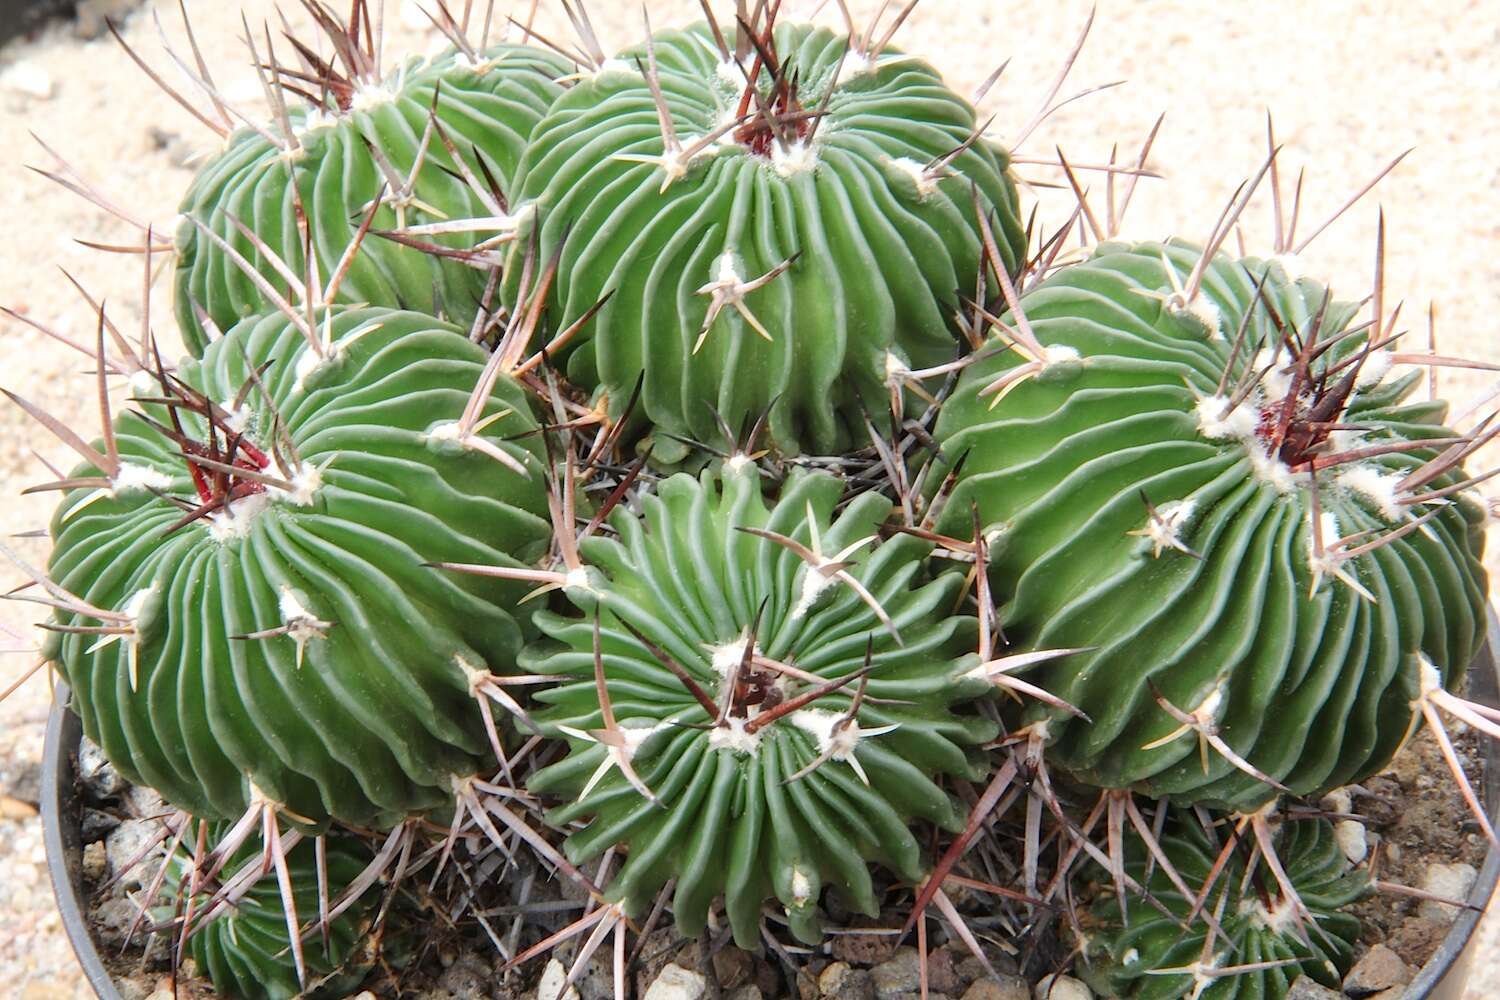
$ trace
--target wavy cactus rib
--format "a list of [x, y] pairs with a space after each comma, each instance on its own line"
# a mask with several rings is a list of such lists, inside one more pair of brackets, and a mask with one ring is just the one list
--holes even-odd
[[[715, 440], [714, 408], [733, 424], [772, 405], [770, 432], [781, 447], [831, 453], [865, 436], [862, 411], [883, 412], [893, 372], [951, 361], [955, 347], [951, 313], [960, 293], [972, 295], [981, 252], [972, 188], [992, 214], [1006, 265], [1018, 270], [1027, 253], [1006, 153], [976, 135], [975, 113], [925, 62], [888, 50], [869, 58], [850, 50], [846, 37], [806, 25], [781, 25], [740, 63], [722, 58], [709, 26], [657, 33], [651, 47], [629, 49], [562, 96], [535, 131], [517, 175], [518, 198], [533, 214], [541, 259], [559, 254], [549, 307], [560, 329], [580, 319], [607, 294], [611, 298], [579, 334], [566, 364], [572, 381], [607, 392], [617, 411], [643, 376], [642, 410], [657, 432]], [[504, 288], [512, 307], [523, 293], [521, 269], [511, 264]], [[657, 433], [657, 458], [671, 460], [673, 441]], [[660, 108], [647, 77], [659, 77]], [[774, 52], [780, 74], [766, 65]]]
[[[198, 227], [207, 227], [276, 288], [285, 288], [286, 278], [235, 221], [259, 239], [300, 282], [306, 279], [306, 240], [314, 248], [314, 285], [328, 283], [379, 196], [385, 202], [371, 223], [374, 231], [496, 214], [481, 199], [463, 171], [482, 184], [487, 173], [506, 193], [531, 129], [563, 89], [556, 79], [572, 71], [572, 65], [552, 54], [523, 46], [503, 45], [484, 50], [479, 61], [455, 50], [430, 60], [409, 60], [382, 82], [327, 96], [323, 107], [304, 104], [287, 111], [292, 135], [277, 137], [246, 127], [231, 135], [226, 149], [199, 171], [182, 202], [177, 232], [176, 315], [187, 348], [200, 356], [211, 335], [198, 315], [199, 308], [220, 332], [245, 317], [268, 310], [273, 304], [240, 262]], [[336, 301], [416, 310], [467, 324], [485, 294], [486, 272], [459, 261], [373, 235], [366, 235], [337, 291]], [[473, 242], [468, 235], [421, 236], [423, 242], [455, 249]], [[462, 170], [429, 121], [442, 129], [463, 160]]]
[[[523, 632], [509, 611], [521, 594], [512, 584], [433, 572], [423, 562], [460, 560], [519, 565], [542, 554], [549, 534], [538, 445], [501, 442], [536, 427], [520, 387], [502, 377], [484, 408], [495, 420], [481, 432], [516, 468], [448, 434], [485, 366], [484, 352], [455, 329], [422, 315], [362, 307], [336, 310], [317, 325], [333, 338], [319, 357], [295, 326], [279, 315], [247, 320], [163, 383], [157, 393], [171, 405], [145, 399], [113, 423], [119, 466], [103, 486], [68, 491], [53, 518], [49, 577], [65, 594], [49, 653], [63, 668], [86, 731], [131, 780], [148, 784], [173, 803], [209, 820], [239, 817], [249, 803], [269, 799], [308, 821], [386, 822], [447, 802], [453, 774], [469, 775], [491, 755], [468, 688], [474, 670], [515, 663]], [[184, 460], [216, 446], [218, 467]], [[256, 384], [246, 359], [265, 359]], [[194, 405], [214, 402], [212, 423]]]
[[[549, 816], [557, 825], [592, 819], [565, 842], [569, 857], [581, 861], [623, 843], [629, 855], [607, 892], [633, 913], [647, 907], [668, 879], [676, 879], [673, 907], [679, 930], [690, 936], [702, 930], [711, 901], [721, 894], [737, 941], [755, 947], [763, 901], [773, 897], [785, 907], [794, 933], [810, 942], [819, 938], [816, 910], [823, 887], [836, 887], [850, 906], [873, 916], [878, 910], [867, 865], [876, 860], [913, 882], [925, 875], [922, 852], [907, 823], [918, 816], [951, 831], [963, 827], [964, 808], [936, 782], [943, 773], [978, 780], [987, 770], [976, 746], [996, 735], [995, 724], [977, 715], [956, 714], [953, 707], [985, 693], [988, 683], [963, 676], [974, 664], [972, 619], [949, 615], [962, 575], [922, 576], [927, 545], [906, 535], [872, 545], [890, 502], [869, 493], [855, 497], [835, 516], [843, 487], [831, 476], [807, 475], [794, 479], [768, 511], [753, 466], [697, 479], [681, 474], [664, 481], [636, 515], [620, 510], [612, 520], [620, 538], [585, 540], [590, 582], [566, 590], [585, 618], [539, 613], [538, 624], [567, 648], [527, 657], [527, 669], [576, 678], [537, 695], [544, 732], [570, 740], [567, 758], [536, 773], [528, 787], [541, 794], [577, 796]], [[756, 530], [792, 539], [845, 570], [858, 587], [819, 571], [790, 548]], [[599, 734], [606, 721], [594, 674], [594, 615], [598, 615], [603, 682], [618, 734]], [[648, 798], [620, 772], [628, 768], [657, 801]], [[899, 642], [871, 604], [887, 612]]]
[[[1265, 776], [1303, 794], [1343, 785], [1382, 768], [1414, 726], [1413, 702], [1434, 668], [1448, 686], [1456, 686], [1484, 636], [1483, 513], [1462, 493], [1432, 495], [1463, 480], [1460, 470], [1427, 463], [1451, 449], [1442, 403], [1407, 400], [1421, 374], [1389, 378], [1390, 357], [1349, 328], [1356, 307], [1328, 301], [1323, 286], [1289, 278], [1280, 264], [1218, 255], [1204, 270], [1201, 299], [1187, 303], [1179, 292], [1200, 256], [1198, 247], [1175, 242], [1100, 246], [1091, 259], [1057, 274], [1022, 300], [1023, 312], [1049, 357], [1026, 376], [1010, 352], [996, 352], [967, 371], [939, 421], [937, 437], [949, 458], [968, 455], [948, 509], [966, 513], [976, 503], [994, 539], [989, 566], [1009, 637], [1027, 646], [1098, 647], [1048, 666], [1034, 679], [1093, 718], [1057, 720], [1049, 756], [1082, 781], [1238, 808], [1260, 805], [1275, 793]], [[1291, 358], [1298, 347], [1327, 347], [1300, 376]]]
[[[1371, 892], [1369, 877], [1361, 870], [1350, 870], [1328, 820], [1286, 820], [1276, 835], [1275, 851], [1288, 881], [1301, 899], [1302, 909], [1284, 895], [1264, 858], [1243, 843], [1234, 847], [1201, 904], [1181, 894], [1160, 865], [1151, 866], [1146, 849], [1136, 839], [1127, 844], [1126, 871], [1149, 891], [1156, 906], [1140, 895], [1127, 898], [1123, 913], [1116, 897], [1101, 899], [1085, 917], [1082, 973], [1098, 993], [1130, 1000], [1173, 1000], [1196, 996], [1208, 1000], [1245, 1000], [1286, 996], [1291, 983], [1302, 974], [1336, 990], [1351, 962], [1361, 922], [1345, 909]], [[1189, 887], [1207, 885], [1224, 845], [1212, 843], [1193, 817], [1182, 818], [1177, 831], [1161, 840], [1163, 853]], [[1223, 935], [1213, 932], [1204, 911], [1216, 918]]]
[[[328, 923], [326, 938], [320, 930], [306, 936], [302, 948], [308, 985], [300, 985], [290, 958], [290, 940], [283, 900], [275, 875], [265, 874], [217, 916], [191, 929], [190, 954], [219, 994], [239, 1000], [276, 1000], [338, 998], [354, 993], [373, 968], [377, 955], [368, 949], [368, 939], [380, 893], [372, 886]], [[372, 857], [367, 846], [351, 836], [327, 836], [322, 870], [328, 899], [338, 899], [360, 875]], [[296, 910], [305, 925], [318, 920], [320, 875], [315, 845], [305, 840], [286, 853], [286, 865]], [[181, 853], [170, 860], [162, 897], [176, 905], [157, 909], [162, 923], [189, 912], [199, 918], [214, 905], [205, 883], [189, 911], [188, 891], [193, 884], [191, 857]], [[246, 865], [260, 864], [257, 848], [247, 845], [233, 854], [223, 868], [223, 879], [230, 879]], [[209, 840], [218, 841], [229, 829], [221, 823]]]

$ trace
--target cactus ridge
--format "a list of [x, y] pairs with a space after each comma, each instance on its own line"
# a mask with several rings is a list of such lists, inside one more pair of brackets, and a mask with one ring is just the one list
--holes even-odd
[[[856, 496], [836, 515], [843, 487], [832, 477], [811, 474], [794, 478], [768, 511], [753, 467], [666, 479], [637, 515], [618, 510], [612, 521], [619, 539], [585, 539], [590, 581], [566, 591], [585, 619], [538, 613], [537, 624], [565, 648], [522, 658], [533, 672], [572, 678], [537, 695], [543, 732], [569, 740], [569, 756], [532, 776], [532, 792], [578, 796], [548, 815], [558, 826], [592, 818], [565, 841], [568, 857], [581, 862], [616, 844], [628, 845], [628, 857], [607, 891], [632, 913], [648, 906], [667, 879], [676, 878], [673, 907], [679, 929], [689, 937], [701, 931], [712, 899], [720, 894], [740, 946], [756, 945], [763, 900], [779, 899], [799, 938], [818, 940], [817, 908], [822, 887], [835, 885], [849, 905], [872, 916], [878, 911], [867, 863], [876, 860], [908, 880], [924, 875], [921, 849], [907, 824], [919, 817], [950, 831], [963, 828], [965, 808], [936, 782], [943, 773], [977, 780], [987, 772], [977, 747], [997, 732], [990, 720], [952, 710], [990, 687], [961, 675], [974, 665], [972, 619], [948, 615], [962, 576], [951, 573], [930, 581], [921, 574], [927, 544], [905, 535], [869, 548], [891, 504], [873, 493]], [[836, 559], [888, 614], [900, 642], [853, 586], [821, 574], [794, 551], [754, 531], [772, 532]], [[655, 803], [633, 786], [605, 745], [625, 744], [625, 759]], [[593, 618], [597, 613], [605, 700], [595, 685]], [[714, 715], [665, 661], [670, 657], [720, 711]], [[606, 700], [625, 739], [599, 735]], [[839, 679], [844, 684], [804, 704], [797, 699]]]
[[[948, 510], [977, 509], [996, 539], [988, 566], [1009, 636], [1026, 646], [1096, 646], [1094, 651], [1050, 664], [1037, 676], [1044, 687], [1090, 714], [1093, 723], [1059, 718], [1048, 757], [1084, 782], [1239, 808], [1260, 805], [1276, 793], [1265, 777], [1305, 795], [1356, 781], [1385, 765], [1412, 727], [1412, 702], [1430, 665], [1453, 688], [1484, 638], [1483, 513], [1465, 496], [1422, 498], [1464, 479], [1456, 467], [1431, 476], [1421, 470], [1445, 448], [1444, 405], [1407, 399], [1421, 375], [1385, 377], [1390, 365], [1351, 328], [1355, 307], [1330, 301], [1323, 286], [1287, 275], [1281, 263], [1217, 256], [1204, 271], [1203, 300], [1189, 311], [1171, 297], [1200, 258], [1197, 246], [1176, 242], [1102, 245], [1088, 261], [1059, 272], [1021, 300], [1032, 329], [1058, 360], [995, 393], [983, 390], [1017, 369], [1013, 355], [996, 349], [966, 372], [940, 418], [936, 437], [948, 456], [968, 455]], [[1327, 346], [1298, 394], [1289, 345], [1309, 341]], [[1196, 751], [1210, 731], [1241, 758]], [[1331, 411], [1320, 396], [1347, 390], [1346, 405]], [[1285, 442], [1269, 450], [1286, 413]]]
[[[410, 59], [379, 83], [369, 83], [287, 110], [291, 136], [278, 137], [247, 126], [230, 135], [224, 150], [199, 171], [182, 202], [175, 244], [177, 254], [175, 302], [178, 325], [189, 351], [198, 357], [213, 335], [197, 310], [219, 331], [274, 304], [241, 262], [198, 227], [224, 241], [264, 279], [281, 288], [287, 283], [265, 248], [299, 281], [308, 276], [307, 247], [313, 248], [312, 285], [328, 283], [350, 245], [361, 239], [335, 301], [410, 309], [468, 324], [484, 296], [486, 273], [462, 261], [360, 231], [377, 198], [384, 202], [370, 223], [374, 234], [418, 224], [493, 215], [461, 172], [494, 179], [505, 195], [531, 129], [563, 89], [556, 79], [572, 70], [570, 63], [544, 51], [513, 44], [487, 48], [478, 60], [454, 50], [431, 59]], [[464, 236], [422, 237], [434, 246], [462, 247]], [[435, 131], [440, 128], [456, 149], [463, 169]]]
[[[880, 413], [893, 364], [920, 367], [951, 360], [955, 352], [951, 310], [961, 289], [972, 295], [981, 252], [972, 189], [995, 221], [1006, 265], [1019, 271], [1026, 247], [1006, 153], [979, 137], [974, 110], [923, 61], [889, 51], [867, 61], [840, 34], [806, 25], [782, 24], [764, 38], [780, 69], [722, 58], [709, 25], [657, 33], [650, 47], [628, 49], [563, 95], [535, 130], [517, 174], [518, 197], [532, 213], [510, 252], [557, 260], [548, 307], [561, 329], [580, 320], [606, 295], [610, 298], [568, 347], [569, 378], [586, 389], [603, 388], [617, 411], [642, 376], [641, 412], [656, 431], [657, 459], [671, 461], [674, 435], [712, 440], [715, 410], [733, 424], [772, 405], [770, 435], [782, 448], [830, 453], [866, 437], [860, 409]], [[524, 293], [521, 268], [511, 261], [504, 288], [511, 308]]]
[[[549, 533], [537, 445], [500, 444], [531, 477], [443, 438], [441, 414], [459, 414], [486, 361], [458, 330], [422, 315], [369, 308], [339, 309], [318, 324], [333, 337], [319, 361], [294, 324], [277, 315], [246, 320], [165, 383], [184, 387], [171, 407], [148, 401], [120, 415], [113, 428], [123, 470], [113, 488], [67, 492], [52, 521], [51, 580], [124, 628], [124, 634], [90, 635], [100, 617], [60, 611], [53, 653], [63, 667], [84, 727], [128, 777], [156, 788], [170, 802], [211, 819], [237, 818], [258, 793], [310, 821], [387, 822], [446, 802], [453, 773], [470, 774], [490, 756], [467, 689], [468, 669], [514, 663], [523, 633], [508, 609], [521, 594], [514, 584], [437, 573], [421, 564], [444, 559], [516, 564], [539, 556]], [[521, 389], [501, 378], [485, 412], [506, 413], [486, 432], [495, 439], [536, 428]], [[229, 475], [185, 462], [182, 451], [217, 441]], [[182, 399], [217, 401], [215, 428]], [[249, 478], [268, 473], [291, 478], [277, 487]], [[247, 358], [273, 358], [260, 368], [256, 390]]]
[[[1131, 1000], [1176, 1000], [1183, 997], [1225, 1000], [1286, 996], [1291, 983], [1303, 974], [1335, 990], [1350, 966], [1360, 930], [1359, 919], [1343, 910], [1371, 893], [1370, 880], [1363, 870], [1350, 870], [1327, 819], [1284, 821], [1275, 835], [1275, 854], [1302, 903], [1300, 926], [1295, 905], [1280, 889], [1263, 856], [1241, 844], [1233, 849], [1199, 909], [1195, 899], [1182, 894], [1137, 838], [1126, 842], [1126, 871], [1148, 891], [1155, 905], [1139, 894], [1127, 898], [1123, 913], [1117, 897], [1100, 898], [1085, 915], [1083, 976], [1101, 994]], [[1224, 845], [1210, 840], [1194, 817], [1184, 815], [1160, 844], [1164, 855], [1189, 887], [1207, 885]], [[1223, 935], [1213, 933], [1203, 911], [1215, 916]]]

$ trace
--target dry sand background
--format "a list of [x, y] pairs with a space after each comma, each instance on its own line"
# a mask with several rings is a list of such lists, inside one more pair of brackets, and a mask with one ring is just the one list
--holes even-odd
[[[1107, 158], [1112, 141], [1132, 151], [1160, 111], [1169, 113], [1152, 161], [1167, 177], [1141, 185], [1126, 234], [1204, 238], [1227, 197], [1264, 155], [1265, 109], [1275, 113], [1285, 175], [1307, 166], [1304, 233], [1401, 149], [1416, 150], [1373, 195], [1312, 244], [1306, 263], [1347, 297], [1362, 297], [1369, 286], [1377, 202], [1389, 220], [1388, 297], [1405, 299], [1413, 326], [1430, 299], [1439, 303], [1439, 332], [1444, 349], [1500, 361], [1500, 159], [1495, 156], [1500, 114], [1500, 28], [1481, 2], [1385, 3], [1282, 0], [1230, 3], [1104, 1], [1069, 88], [1123, 79], [1130, 82], [1065, 109], [1028, 141], [1022, 153], [1046, 158], [1059, 143], [1075, 163]], [[60, 27], [38, 40], [0, 50], [0, 304], [79, 337], [91, 337], [93, 318], [56, 268], [63, 266], [109, 303], [112, 317], [128, 329], [138, 322], [141, 278], [138, 261], [82, 249], [72, 238], [129, 243], [136, 234], [22, 167], [53, 162], [26, 134], [34, 130], [136, 214], [167, 226], [189, 177], [186, 154], [209, 147], [210, 135], [154, 88], [108, 38], [84, 43]], [[966, 93], [1007, 56], [1012, 63], [984, 105], [1001, 137], [1014, 134], [1031, 114], [1088, 13], [1089, 1], [926, 0], [898, 38], [902, 46], [928, 56]], [[0, 994], [28, 999], [86, 996], [52, 906], [36, 819], [0, 819]], [[14, 321], [0, 319], [0, 383], [90, 428], [86, 360]], [[0, 493], [6, 532], [42, 527], [49, 503], [15, 493], [44, 475], [27, 446], [66, 464], [65, 452], [9, 406], [0, 411]], [[49, 695], [35, 681], [0, 706], [0, 792], [33, 799]], [[187, 0], [206, 54], [226, 90], [252, 104], [257, 90], [238, 41], [240, 2]], [[1471, 986], [1469, 1000], [1500, 995], [1500, 918], [1490, 917], [1476, 966], [1492, 968]], [[632, 40], [639, 30], [639, 4], [593, 2], [607, 44]], [[431, 45], [432, 35], [413, 28], [399, 0], [388, 0], [390, 47]], [[126, 37], [164, 68], [149, 16], [143, 11], [128, 19]], [[697, 12], [696, 0], [650, 0], [656, 24], [685, 21]], [[1269, 206], [1261, 197], [1245, 225], [1252, 251], [1270, 245]], [[1490, 382], [1486, 376], [1444, 373], [1445, 393], [1464, 401]], [[39, 85], [37, 70], [51, 79], [50, 97], [28, 97], [13, 88]], [[158, 330], [168, 337], [168, 292], [154, 296]], [[271, 3], [245, 2], [251, 25], [274, 16]], [[1043, 200], [1055, 224], [1067, 215], [1063, 200]], [[46, 557], [42, 541], [18, 543], [38, 563]], [[177, 35], [175, 3], [161, 3], [162, 17]], [[867, 18], [877, 2], [854, 0], [856, 15]], [[1028, 166], [1028, 177], [1056, 181], [1055, 172]], [[7, 606], [0, 621], [20, 623], [21, 610]], [[787, 0], [791, 15], [813, 7], [804, 0]], [[25, 662], [11, 655], [1, 676], [9, 676]]]

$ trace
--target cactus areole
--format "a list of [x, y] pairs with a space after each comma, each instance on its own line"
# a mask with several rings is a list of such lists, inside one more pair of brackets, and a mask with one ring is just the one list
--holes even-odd
[[1304, 795], [1354, 782], [1385, 766], [1419, 719], [1413, 701], [1433, 683], [1454, 687], [1484, 638], [1486, 579], [1480, 562], [1485, 514], [1460, 490], [1462, 446], [1443, 424], [1446, 404], [1409, 399], [1421, 373], [1400, 376], [1348, 306], [1308, 279], [1291, 279], [1280, 262], [1217, 256], [1204, 268], [1200, 296], [1188, 303], [1181, 292], [1202, 255], [1195, 245], [1102, 244], [1089, 260], [1059, 272], [1021, 300], [1022, 311], [1048, 359], [1025, 372], [1001, 341], [966, 372], [939, 421], [937, 437], [949, 458], [967, 455], [949, 510], [978, 510], [991, 540], [991, 577], [1009, 636], [1025, 645], [1095, 648], [1048, 665], [1040, 683], [1093, 718], [1058, 719], [1048, 757], [1087, 783], [1236, 808], [1260, 806], [1283, 787]]
[[953, 316], [958, 294], [972, 295], [982, 245], [972, 201], [976, 187], [1012, 271], [1027, 255], [1006, 154], [981, 136], [974, 112], [925, 62], [888, 49], [871, 55], [829, 30], [786, 23], [736, 55], [715, 28], [667, 31], [611, 60], [562, 96], [537, 127], [516, 176], [517, 198], [528, 214], [512, 250], [504, 289], [512, 306], [539, 285], [544, 262], [556, 260], [547, 309], [562, 330], [608, 299], [561, 352], [572, 381], [607, 394], [617, 414], [642, 377], [641, 407], [661, 459], [681, 453], [671, 434], [714, 440], [716, 411], [732, 424], [771, 406], [770, 434], [785, 449], [831, 453], [867, 439], [862, 413], [881, 414], [893, 372], [951, 361], [955, 351]]

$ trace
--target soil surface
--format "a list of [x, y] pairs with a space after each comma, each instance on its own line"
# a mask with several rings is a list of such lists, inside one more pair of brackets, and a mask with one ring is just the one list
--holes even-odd
[[[1303, 259], [1351, 298], [1369, 287], [1377, 198], [1387, 217], [1387, 300], [1404, 299], [1411, 326], [1436, 301], [1440, 349], [1500, 362], [1500, 255], [1500, 158], [1495, 155], [1500, 89], [1493, 57], [1500, 31], [1480, 0], [1406, 4], [1278, 0], [1232, 5], [1146, 0], [1104, 7], [1070, 79], [1069, 90], [1127, 78], [1130, 83], [1067, 106], [1026, 140], [1021, 157], [1051, 158], [1060, 144], [1074, 164], [1105, 161], [1114, 142], [1128, 156], [1162, 110], [1168, 115], [1151, 162], [1167, 177], [1140, 185], [1126, 230], [1131, 235], [1204, 237], [1237, 184], [1264, 158], [1265, 109], [1274, 111], [1285, 183], [1306, 164], [1303, 232], [1309, 232], [1402, 149], [1417, 147], [1369, 199], [1318, 237]], [[142, 279], [137, 257], [99, 253], [73, 242], [138, 243], [139, 234], [24, 166], [56, 170], [56, 161], [27, 134], [33, 131], [137, 218], [170, 233], [175, 205], [212, 136], [152, 85], [107, 35], [84, 36], [62, 23], [0, 50], [0, 259], [0, 304], [76, 339], [91, 336], [95, 318], [57, 269], [60, 265], [110, 305], [111, 318], [127, 331], [138, 325]], [[52, 903], [34, 806], [48, 691], [40, 676], [0, 704], [0, 981], [6, 994], [30, 1000], [87, 996]], [[958, 90], [971, 90], [1008, 56], [1012, 62], [983, 105], [1001, 139], [1013, 138], [1036, 109], [1089, 12], [1089, 0], [1026, 4], [993, 0], [926, 0], [902, 30], [899, 43], [940, 65]], [[86, 359], [13, 319], [0, 317], [0, 382], [80, 426], [91, 420]], [[65, 452], [9, 406], [0, 411], [0, 490], [4, 532], [28, 532], [46, 524], [48, 498], [16, 496], [22, 487], [47, 476], [30, 449], [57, 463]], [[253, 110], [260, 92], [239, 39], [241, 6], [253, 27], [276, 17], [271, 3], [186, 0], [206, 59], [229, 98]], [[1401, 814], [1388, 840], [1400, 846], [1469, 838], [1458, 812], [1441, 812], [1457, 792], [1440, 777], [1418, 792], [1430, 821]], [[387, 0], [387, 50], [424, 50], [438, 43], [415, 4]], [[1491, 916], [1482, 934], [1469, 999], [1500, 996], [1500, 915]], [[595, 2], [594, 15], [607, 48], [639, 36], [639, 4]], [[164, 75], [177, 82], [146, 9], [127, 17], [121, 32]], [[1486, 373], [1447, 370], [1441, 392], [1463, 404], [1494, 381]], [[1265, 250], [1270, 239], [1269, 202], [1258, 196], [1243, 227], [1250, 250]], [[654, 24], [680, 23], [697, 15], [697, 0], [650, 0]], [[1043, 218], [1064, 219], [1073, 207], [1066, 192], [1037, 187]], [[161, 281], [151, 298], [158, 331], [168, 341], [169, 292]], [[836, 4], [786, 0], [788, 18], [825, 6], [821, 19], [836, 19]], [[560, 4], [544, 0], [539, 29], [562, 33]], [[171, 37], [182, 39], [175, 0], [155, 4]], [[44, 541], [22, 537], [13, 543], [33, 563], [45, 560]], [[1059, 183], [1057, 170], [1022, 163], [1021, 172], [1036, 182]], [[6, 605], [0, 623], [27, 624], [22, 605]], [[2, 660], [6, 679], [27, 668], [24, 654]], [[880, 5], [878, 0], [849, 0], [861, 22]], [[1413, 779], [1443, 773], [1429, 762], [1413, 766]], [[297, 4], [282, 5], [294, 26], [306, 23]], [[1478, 465], [1496, 464], [1494, 447]]]

